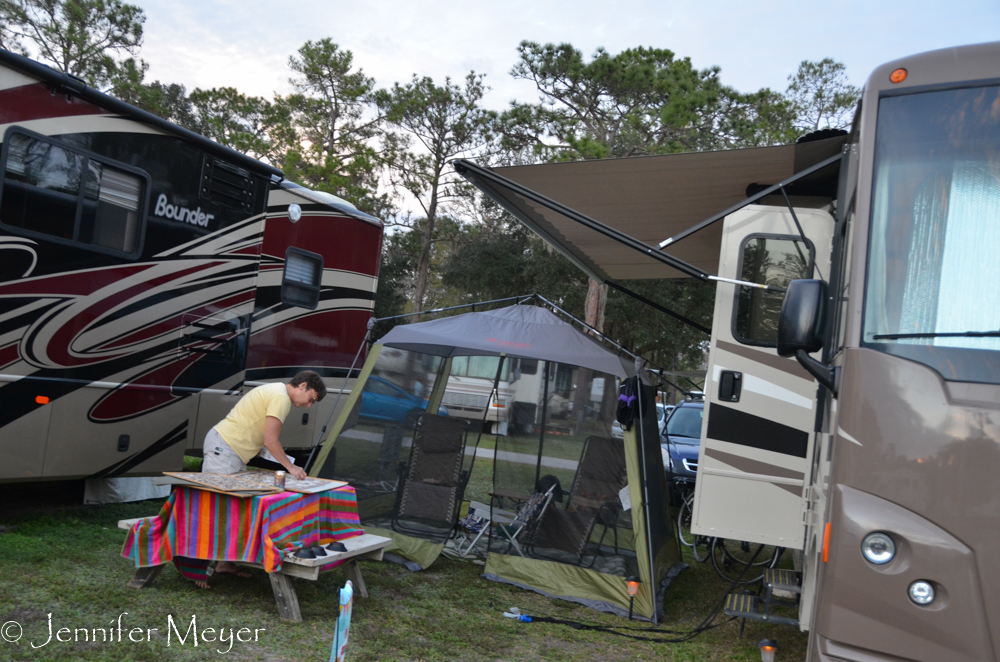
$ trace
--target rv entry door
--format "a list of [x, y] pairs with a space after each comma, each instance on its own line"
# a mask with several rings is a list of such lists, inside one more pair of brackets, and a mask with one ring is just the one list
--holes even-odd
[[[804, 512], [813, 445], [817, 382], [793, 359], [776, 355], [777, 324], [784, 293], [718, 282], [705, 391], [706, 410], [703, 422], [692, 530], [699, 534], [798, 549], [804, 544]], [[825, 209], [795, 208], [795, 219], [788, 208], [752, 205], [725, 218], [718, 275], [722, 277], [784, 288], [793, 279], [812, 278], [829, 279], [829, 262], [834, 220]]]

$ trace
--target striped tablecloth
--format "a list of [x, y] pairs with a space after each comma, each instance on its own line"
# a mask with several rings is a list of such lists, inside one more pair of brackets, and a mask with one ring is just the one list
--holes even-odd
[[267, 573], [280, 570], [284, 557], [304, 546], [322, 545], [364, 534], [359, 522], [355, 490], [349, 486], [316, 494], [283, 493], [253, 497], [234, 497], [190, 487], [175, 486], [170, 496], [157, 515], [139, 520], [129, 532], [121, 554], [139, 567], [157, 566], [172, 561], [187, 579], [200, 580], [207, 578], [209, 561], [218, 560], [249, 562], [263, 565]]

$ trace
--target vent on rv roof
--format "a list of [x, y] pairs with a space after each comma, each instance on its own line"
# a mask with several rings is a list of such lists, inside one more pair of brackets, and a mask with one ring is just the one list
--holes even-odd
[[203, 169], [201, 191], [201, 198], [210, 200], [241, 209], [249, 213], [253, 208], [254, 184], [249, 172], [219, 160], [210, 157], [206, 157]]

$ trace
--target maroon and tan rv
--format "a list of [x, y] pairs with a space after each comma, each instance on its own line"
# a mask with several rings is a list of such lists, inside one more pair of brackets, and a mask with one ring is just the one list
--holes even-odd
[[[1000, 205], [1000, 42], [929, 52], [882, 65], [867, 80], [852, 129], [846, 136], [821, 135], [801, 144], [731, 151], [490, 169], [460, 161], [460, 172], [595, 279], [630, 294], [627, 280], [688, 276], [715, 283], [716, 291], [692, 532], [794, 551], [798, 572], [772, 577], [774, 585], [801, 594], [797, 626], [810, 632], [808, 659], [814, 662], [999, 661], [1000, 653]], [[761, 603], [747, 599], [729, 612], [765, 620]], [[664, 304], [645, 301], [676, 317]]]
[[[340, 388], [364, 339], [373, 308], [383, 224], [338, 198], [291, 184], [278, 170], [83, 85], [76, 79], [9, 52], [0, 54], [0, 310], [0, 481], [143, 475], [179, 469], [184, 451], [199, 452], [206, 431], [225, 415], [245, 389], [264, 381], [284, 380], [303, 368], [316, 370]], [[309, 449], [335, 398], [330, 397], [317, 408], [291, 415], [282, 433], [289, 449]]]

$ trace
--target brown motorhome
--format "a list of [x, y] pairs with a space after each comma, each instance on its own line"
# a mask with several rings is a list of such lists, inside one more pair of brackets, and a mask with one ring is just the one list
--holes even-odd
[[820, 363], [798, 353], [800, 363], [826, 382], [819, 396], [819, 416], [805, 494], [806, 530], [803, 619], [812, 632], [810, 651], [813, 660], [997, 660], [1000, 649], [1000, 450], [1000, 288], [996, 256], [1000, 242], [1000, 43], [934, 51], [882, 65], [869, 76], [841, 170], [841, 185], [828, 294], [820, 307], [808, 303], [825, 288], [816, 280], [796, 284], [785, 298], [778, 344], [783, 353], [822, 348]]
[[491, 169], [460, 161], [461, 173], [594, 278], [627, 293], [627, 279], [691, 276], [717, 285], [692, 532], [794, 549], [802, 570], [799, 627], [810, 632], [809, 659], [816, 662], [1000, 660], [1000, 405], [1000, 272], [1000, 146], [1000, 42], [940, 50], [887, 63], [870, 75], [850, 134], [793, 146]]

